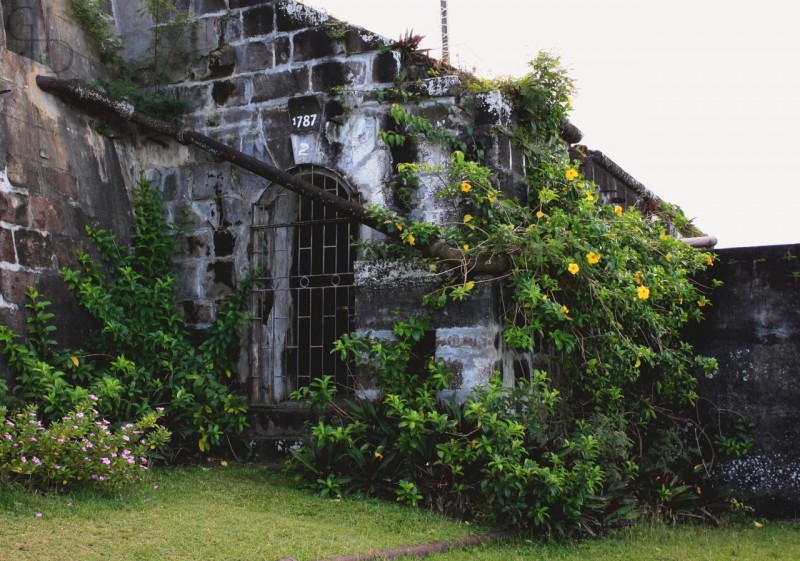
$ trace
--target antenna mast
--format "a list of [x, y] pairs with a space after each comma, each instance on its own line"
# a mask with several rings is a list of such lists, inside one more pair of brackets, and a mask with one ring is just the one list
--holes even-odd
[[440, 0], [441, 23], [442, 45], [442, 55], [441, 59], [443, 64], [449, 64], [449, 44], [448, 21], [448, 13], [447, 0]]

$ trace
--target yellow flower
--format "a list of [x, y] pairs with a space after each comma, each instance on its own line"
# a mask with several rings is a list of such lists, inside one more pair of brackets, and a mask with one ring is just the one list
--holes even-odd
[[662, 234], [660, 237], [660, 238], [662, 241], [666, 241], [670, 239], [671, 235], [670, 237], [668, 234]]
[[74, 366], [77, 367], [80, 365], [79, 359], [74, 355], [73, 355], [69, 357]]
[[570, 310], [569, 309], [566, 305], [563, 305], [561, 309], [562, 313], [566, 315], [567, 314], [568, 314]]
[[710, 255], [712, 254], [706, 254], [705, 259], [707, 266], [713, 266], [713, 257]]
[[464, 244], [463, 247], [464, 251], [468, 251], [470, 249], [470, 245], [468, 244]]
[[544, 215], [543, 211], [540, 210], [536, 212], [536, 215], [537, 219], [541, 219]]
[[409, 245], [414, 246], [416, 241], [414, 236], [412, 236], [414, 235], [410, 233], [405, 237], [404, 241]]
[[638, 369], [641, 365], [641, 361], [639, 357], [638, 356], [635, 362], [634, 367]]
[[473, 216], [470, 214], [466, 214], [465, 216], [464, 214], [463, 221], [464, 223], [468, 223], [473, 220]]
[[487, 199], [489, 203], [494, 203], [496, 199], [496, 194], [492, 191], [490, 191], [487, 196]]
[[462, 192], [466, 193], [470, 191], [472, 188], [471, 184], [467, 182], [462, 182], [460, 186]]
[[374, 457], [379, 460], [381, 460], [383, 459], [383, 455], [379, 452], [376, 451], [374, 454]]
[[402, 232], [403, 228], [403, 225], [399, 223], [395, 223], [395, 226], [398, 231], [398, 232]]
[[567, 180], [571, 181], [578, 177], [579, 174], [577, 170], [573, 168], [569, 168], [565, 173], [565, 176]]
[[594, 252], [589, 252], [586, 257], [588, 262], [588, 263], [593, 265], [598, 263], [600, 260], [600, 255]]
[[672, 258], [672, 257], [671, 253], [667, 253], [665, 256], [666, 261], [670, 262]]
[[615, 214], [619, 215], [618, 216], [623, 214], [623, 208], [619, 205], [615, 205], [614, 210]]
[[578, 264], [573, 262], [568, 265], [567, 269], [570, 273], [574, 275], [578, 273], [580, 269], [579, 265]]
[[634, 278], [637, 285], [641, 285], [642, 283], [643, 282], [641, 273], [637, 271], [635, 274]]
[[640, 299], [645, 300], [649, 298], [650, 294], [650, 289], [645, 286], [639, 286], [637, 290], [637, 297]]
[[586, 194], [586, 199], [591, 202], [592, 202], [595, 200], [595, 196], [593, 192], [591, 191], [587, 191]]

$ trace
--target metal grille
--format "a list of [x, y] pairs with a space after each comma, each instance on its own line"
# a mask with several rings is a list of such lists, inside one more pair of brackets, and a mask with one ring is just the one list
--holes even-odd
[[[313, 378], [330, 374], [341, 389], [355, 387], [352, 372], [347, 363], [331, 352], [335, 339], [353, 330], [354, 294], [353, 290], [355, 250], [351, 242], [357, 236], [358, 224], [319, 203], [282, 190], [273, 189], [268, 190], [254, 209], [253, 244], [253, 264], [263, 272], [254, 289], [254, 353], [253, 358], [258, 394], [267, 402], [276, 403], [287, 400], [292, 390], [308, 385]], [[312, 169], [302, 172], [301, 177], [319, 187], [349, 200], [351, 193], [338, 179], [329, 174]]]

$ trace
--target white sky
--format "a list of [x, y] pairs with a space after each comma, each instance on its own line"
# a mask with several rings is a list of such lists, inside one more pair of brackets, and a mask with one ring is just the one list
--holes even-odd
[[[529, 61], [542, 49], [558, 54], [578, 86], [571, 119], [585, 134], [582, 143], [607, 155], [663, 199], [681, 206], [702, 230], [719, 237], [719, 247], [800, 243], [800, 176], [791, 172], [800, 152], [800, 28], [800, 5], [793, 0], [765, 0], [745, 2], [726, 0], [671, 0], [667, 3], [642, 0], [449, 0], [449, 18], [451, 62], [483, 76], [524, 75]], [[427, 36], [423, 44], [437, 59], [441, 54], [439, 0], [305, 0], [305, 4], [321, 8], [334, 16], [395, 39], [409, 30]]]

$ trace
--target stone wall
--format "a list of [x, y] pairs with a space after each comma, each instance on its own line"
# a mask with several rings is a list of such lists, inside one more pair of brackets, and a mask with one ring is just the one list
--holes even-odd
[[38, 89], [34, 81], [37, 74], [90, 78], [100, 72], [97, 57], [87, 39], [65, 16], [66, 0], [56, 0], [44, 3], [4, 0], [1, 5], [4, 36], [12, 50], [0, 42], [0, 323], [24, 332], [25, 320], [24, 308], [26, 287], [34, 286], [51, 301], [60, 323], [59, 338], [77, 343], [84, 321], [58, 272], [60, 267], [76, 265], [76, 249], [87, 248], [84, 229], [87, 225], [114, 230], [125, 240], [129, 226], [130, 208], [127, 190], [129, 168], [121, 162], [121, 153], [113, 141], [95, 130], [92, 120]]
[[[315, 170], [339, 177], [361, 202], [396, 207], [412, 218], [441, 222], [461, 215], [435, 195], [442, 181], [434, 172], [423, 177], [418, 195], [400, 208], [396, 195], [388, 186], [398, 162], [445, 163], [450, 156], [442, 147], [422, 141], [413, 147], [394, 153], [380, 142], [378, 132], [390, 126], [390, 103], [382, 102], [380, 92], [392, 87], [403, 71], [399, 54], [387, 48], [392, 41], [292, 2], [232, 2], [227, 10], [221, 3], [195, 2], [191, 6], [197, 16], [197, 42], [192, 44], [193, 59], [169, 90], [192, 105], [185, 121], [197, 130], [280, 169]], [[185, 251], [176, 259], [180, 269], [181, 302], [191, 322], [201, 325], [211, 323], [229, 291], [253, 266], [253, 256], [263, 250], [252, 245], [253, 208], [267, 192], [282, 189], [200, 152], [141, 138], [131, 154], [164, 194], [169, 216], [187, 220]], [[459, 81], [453, 76], [418, 83], [419, 102], [407, 104], [408, 111], [425, 116], [461, 136], [469, 128], [484, 144], [490, 161], [510, 195], [525, 196], [520, 177], [522, 160], [511, 148], [509, 139], [492, 135], [494, 126], [511, 124], [510, 108], [498, 94], [483, 94], [458, 105]], [[441, 351], [462, 372], [468, 388], [487, 379], [497, 362], [471, 357], [460, 362], [458, 348], [474, 347], [479, 337], [482, 349], [494, 351], [499, 328], [489, 306], [477, 323], [466, 325], [467, 318], [441, 318]], [[362, 296], [356, 312], [357, 325], [361, 328], [387, 327], [391, 318], [366, 295], [388, 290], [381, 279], [362, 270], [357, 285]], [[268, 400], [280, 400], [281, 391], [243, 355], [239, 378], [266, 378], [249, 384], [263, 385]], [[120, 30], [129, 31], [148, 24], [133, 17], [124, 3], [116, 2], [115, 13]], [[287, 217], [266, 214], [266, 225], [286, 221]], [[408, 311], [418, 310], [422, 291], [406, 299], [415, 301]], [[451, 330], [456, 326], [473, 329], [463, 337]], [[378, 235], [362, 226], [360, 240]], [[313, 121], [303, 124], [303, 115], [313, 115]]]
[[[719, 472], [736, 492], [752, 501], [765, 511], [796, 517], [800, 511], [800, 451], [797, 444], [800, 439], [800, 298], [800, 245], [718, 250], [719, 261], [703, 281], [709, 283], [711, 276], [725, 283], [712, 292], [713, 305], [707, 313], [707, 319], [692, 332], [691, 338], [699, 352], [717, 358], [720, 370], [709, 379], [700, 381], [699, 394], [719, 407], [725, 429], [731, 429], [732, 411], [755, 423], [754, 450], [744, 458], [725, 461]], [[709, 413], [716, 416], [718, 410], [712, 409]]]

